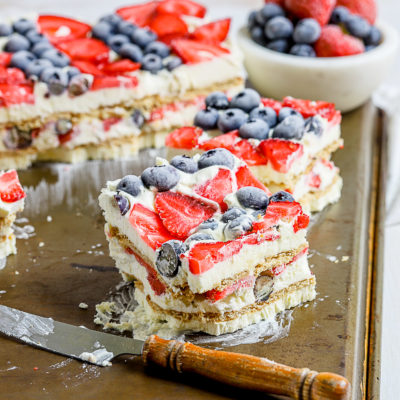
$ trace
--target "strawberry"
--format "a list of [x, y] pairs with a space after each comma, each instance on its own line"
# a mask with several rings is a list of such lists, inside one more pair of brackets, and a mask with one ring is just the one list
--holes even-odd
[[132, 72], [139, 69], [140, 67], [140, 63], [137, 63], [127, 59], [122, 59], [124, 60], [120, 60], [105, 64], [101, 66], [101, 71], [106, 74], [109, 75], [120, 75], [128, 72]]
[[268, 193], [269, 197], [271, 195], [270, 191], [253, 175], [248, 166], [244, 165], [239, 167], [236, 173], [237, 185], [238, 190], [242, 187], [250, 186], [257, 187], [263, 190]]
[[223, 42], [226, 38], [228, 34], [230, 28], [230, 24], [231, 20], [228, 18], [202, 25], [195, 29], [191, 36], [195, 40], [205, 42]]
[[39, 27], [39, 31], [45, 35], [49, 39], [52, 44], [57, 44], [62, 42], [80, 38], [85, 38], [91, 30], [91, 26], [89, 25], [73, 19], [58, 16], [50, 15], [39, 15], [37, 22]]
[[309, 100], [297, 99], [290, 97], [284, 97], [282, 104], [283, 106], [292, 108], [298, 111], [302, 114], [304, 118], [307, 118], [318, 114], [330, 121], [334, 119], [339, 118], [338, 124], [341, 118], [340, 112], [335, 109], [335, 104], [323, 101], [313, 101]]
[[303, 213], [299, 215], [293, 226], [294, 230], [294, 233], [302, 229], [306, 229], [309, 224], [309, 216], [306, 214]]
[[203, 132], [200, 128], [194, 127], [183, 127], [178, 129], [177, 129], [170, 133], [167, 137], [165, 143], [167, 147], [183, 149], [192, 149], [197, 147], [199, 138]]
[[327, 25], [322, 28], [320, 37], [315, 44], [315, 50], [318, 57], [333, 57], [353, 55], [363, 53], [365, 49], [363, 42], [359, 39], [343, 33], [343, 32], [339, 26]]
[[109, 50], [107, 46], [101, 41], [97, 39], [91, 38], [81, 38], [58, 44], [58, 48], [63, 52], [67, 54], [72, 60], [77, 60], [90, 62], [96, 64], [107, 61], [109, 57]]
[[10, 68], [0, 67], [0, 83], [11, 84], [11, 85], [15, 84], [19, 84], [28, 83], [22, 70], [21, 70], [17, 68]]
[[314, 188], [318, 189], [320, 187], [321, 183], [321, 179], [320, 175], [313, 172], [312, 172], [308, 175], [307, 180], [307, 185], [313, 188]]
[[169, 192], [164, 192], [158, 193], [155, 199], [155, 207], [164, 226], [171, 234], [181, 239], [186, 239], [199, 224], [208, 219], [217, 211], [212, 207], [204, 203], [197, 199], [178, 193], [167, 191]]
[[71, 65], [79, 69], [82, 73], [94, 75], [92, 76], [101, 76], [105, 74], [95, 65], [90, 62], [84, 61], [79, 61], [73, 60], [72, 62], [71, 60]]
[[129, 222], [137, 231], [144, 242], [154, 250], [160, 247], [165, 242], [176, 238], [171, 235], [165, 228], [159, 216], [154, 212], [145, 207], [139, 203], [136, 203], [133, 207], [129, 216]]
[[4, 83], [0, 83], [0, 107], [7, 107], [11, 105], [25, 103], [33, 104], [35, 100], [33, 89], [33, 84], [31, 83], [10, 84]]
[[204, 43], [188, 39], [178, 39], [172, 41], [171, 46], [173, 50], [177, 55], [181, 57], [184, 63], [192, 64], [210, 60], [216, 57], [219, 57], [229, 53], [229, 50], [216, 44]]
[[270, 107], [274, 109], [277, 115], [282, 107], [282, 103], [279, 101], [273, 99], [267, 98], [262, 98], [261, 100], [262, 104], [266, 107]]
[[290, 141], [278, 139], [268, 139], [263, 141], [259, 144], [259, 148], [266, 157], [268, 161], [272, 164], [273, 168], [279, 172], [286, 173], [290, 168], [295, 160], [303, 155], [304, 150], [303, 147], [300, 143], [295, 143]]
[[285, 8], [291, 13], [295, 16], [302, 19], [305, 18], [313, 18], [317, 20], [321, 26], [324, 26], [329, 20], [333, 10], [335, 6], [336, 0], [284, 0]]
[[79, 135], [80, 131], [78, 127], [75, 127], [68, 132], [64, 134], [58, 135], [57, 136], [58, 139], [60, 144], [62, 145], [70, 141]]
[[161, 39], [166, 36], [171, 35], [178, 37], [186, 35], [188, 32], [188, 28], [186, 24], [178, 15], [166, 14], [161, 14], [153, 18], [149, 26]]
[[138, 83], [138, 79], [133, 76], [118, 76], [120, 77], [112, 76], [95, 76], [90, 90], [98, 90], [106, 88], [122, 87], [127, 88], [132, 88], [136, 87]]
[[206, 13], [206, 8], [200, 4], [190, 0], [163, 0], [158, 4], [157, 8], [157, 12], [160, 13], [181, 15], [185, 15], [192, 16], [200, 18], [204, 17]]
[[199, 148], [206, 151], [209, 150], [217, 148], [224, 148], [230, 151], [232, 151], [234, 145], [237, 141], [239, 137], [238, 131], [237, 130], [221, 135], [220, 135], [199, 144]]
[[211, 301], [213, 303], [222, 299], [233, 293], [238, 290], [244, 288], [253, 287], [255, 281], [255, 277], [253, 276], [249, 276], [239, 280], [239, 281], [221, 291], [219, 291], [215, 289], [210, 290], [204, 293], [205, 297]]
[[149, 24], [152, 18], [155, 14], [158, 2], [156, 1], [150, 1], [150, 2], [143, 4], [125, 7], [119, 9], [115, 12], [119, 15], [124, 19], [132, 23], [141, 27], [146, 26]]
[[17, 173], [14, 169], [4, 173], [0, 175], [0, 199], [5, 202], [10, 203], [16, 202], [16, 201], [20, 200], [25, 197], [25, 193], [19, 181]]
[[337, 0], [337, 6], [344, 6], [348, 8], [351, 13], [359, 15], [367, 19], [370, 24], [374, 24], [376, 19], [377, 13], [377, 9], [375, 0]]
[[13, 54], [11, 53], [4, 52], [0, 52], [0, 66], [6, 67], [10, 64], [11, 58]]
[[266, 164], [267, 160], [263, 154], [257, 149], [253, 147], [251, 143], [247, 140], [243, 139], [236, 143], [231, 151], [234, 155], [246, 162], [249, 166], [262, 165]]
[[105, 132], [109, 131], [113, 125], [114, 125], [121, 121], [122, 118], [120, 117], [110, 117], [104, 120], [103, 121], [103, 128]]

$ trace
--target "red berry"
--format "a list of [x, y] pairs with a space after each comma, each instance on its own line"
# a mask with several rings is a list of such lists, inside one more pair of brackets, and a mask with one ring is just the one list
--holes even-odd
[[226, 297], [239, 289], [251, 287], [253, 286], [255, 281], [255, 277], [253, 276], [249, 276], [239, 280], [239, 281], [228, 287], [223, 290], [219, 291], [215, 289], [210, 290], [204, 293], [205, 297], [211, 301], [211, 302], [215, 302], [220, 300]]
[[274, 109], [274, 111], [278, 114], [279, 112], [282, 107], [282, 103], [279, 101], [273, 99], [267, 98], [262, 98], [261, 100], [262, 104], [266, 107], [270, 107]]
[[335, 109], [335, 104], [323, 101], [314, 101], [308, 100], [298, 99], [291, 97], [284, 97], [282, 105], [285, 107], [289, 107], [294, 109], [298, 111], [302, 114], [304, 118], [307, 118], [318, 114], [318, 115], [331, 121], [335, 119], [335, 124], [338, 117], [339, 119], [336, 123], [340, 123], [341, 116], [340, 112]]
[[158, 2], [156, 1], [150, 1], [150, 2], [143, 4], [125, 7], [118, 9], [116, 13], [126, 20], [141, 27], [146, 26], [149, 24], [152, 18], [155, 14]]
[[170, 133], [167, 137], [165, 143], [167, 147], [183, 149], [192, 149], [197, 147], [199, 138], [203, 132], [200, 128], [194, 127], [183, 127], [178, 129], [177, 129]]
[[17, 173], [15, 170], [11, 170], [0, 175], [0, 198], [2, 201], [10, 203], [15, 202], [25, 197], [25, 193], [19, 181]]
[[232, 21], [229, 18], [221, 20], [202, 25], [195, 29], [191, 36], [194, 40], [205, 42], [223, 42], [226, 38], [228, 34], [230, 27], [230, 21]]
[[35, 99], [33, 91], [33, 83], [10, 84], [4, 83], [0, 83], [0, 107], [7, 107], [11, 105], [25, 103], [33, 104]]
[[200, 4], [190, 0], [164, 0], [159, 3], [157, 7], [157, 12], [161, 13], [183, 15], [187, 15], [202, 18], [206, 15], [206, 8]]
[[313, 18], [317, 20], [321, 26], [324, 26], [329, 20], [334, 7], [335, 7], [336, 0], [284, 0], [285, 8], [291, 13], [295, 16], [299, 18]]
[[79, 69], [82, 73], [94, 75], [92, 76], [100, 76], [104, 75], [104, 71], [103, 73], [97, 66], [90, 62], [84, 61], [80, 61], [72, 60], [71, 65]]
[[140, 68], [140, 63], [136, 63], [132, 61], [127, 59], [122, 59], [124, 60], [120, 60], [105, 64], [101, 66], [101, 71], [106, 74], [111, 75], [119, 75], [137, 70]]
[[2, 52], [0, 54], [0, 66], [7, 67], [9, 64], [11, 60], [11, 58], [13, 54], [12, 53]]
[[199, 144], [199, 148], [203, 150], [209, 150], [217, 148], [224, 148], [230, 151], [232, 151], [234, 145], [237, 141], [239, 137], [238, 131], [237, 130], [221, 135], [220, 135]]
[[377, 14], [377, 8], [375, 0], [337, 0], [337, 6], [344, 6], [348, 8], [351, 13], [359, 15], [367, 19], [370, 24], [374, 24]]
[[136, 87], [138, 83], [138, 79], [133, 76], [95, 76], [90, 90], [98, 90], [106, 88], [122, 87], [127, 88], [132, 88]]
[[248, 166], [244, 165], [240, 167], [239, 167], [236, 173], [237, 184], [237, 188], [240, 189], [241, 187], [245, 187], [250, 186], [257, 187], [263, 190], [268, 193], [269, 197], [271, 195], [270, 191], [253, 175]]
[[246, 162], [249, 166], [262, 165], [266, 164], [267, 161], [265, 156], [256, 148], [252, 147], [254, 146], [247, 140], [243, 139], [235, 143], [231, 151], [234, 155]]
[[80, 39], [70, 40], [70, 41], [61, 43], [57, 46], [61, 51], [65, 53], [73, 60], [85, 61], [90, 62], [96, 64], [107, 61], [109, 57], [109, 50], [107, 46], [101, 41], [97, 39], [91, 38], [82, 38]]
[[188, 33], [188, 28], [186, 24], [178, 15], [166, 14], [160, 14], [153, 18], [150, 24], [150, 27], [161, 39], [166, 36], [173, 35], [177, 37], [183, 36]]

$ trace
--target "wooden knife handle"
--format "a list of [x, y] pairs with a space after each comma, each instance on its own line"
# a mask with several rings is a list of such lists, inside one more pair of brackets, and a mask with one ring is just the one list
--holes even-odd
[[298, 400], [350, 399], [350, 384], [347, 379], [339, 375], [325, 372], [321, 373], [309, 370], [308, 368], [298, 369], [279, 364], [266, 359], [253, 356], [202, 348], [189, 343], [162, 339], [152, 334], [144, 344], [142, 357], [145, 364], [154, 364], [164, 367], [170, 368], [175, 371], [195, 373], [220, 382], [246, 389], [262, 391], [268, 393], [288, 396]]

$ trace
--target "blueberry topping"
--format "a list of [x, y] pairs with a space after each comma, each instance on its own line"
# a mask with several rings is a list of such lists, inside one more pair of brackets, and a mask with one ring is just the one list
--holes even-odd
[[128, 199], [118, 194], [113, 196], [119, 208], [121, 215], [125, 215], [129, 210], [130, 208], [130, 204]]
[[113, 26], [108, 23], [104, 21], [101, 21], [92, 27], [92, 36], [105, 42], [107, 42], [108, 38], [109, 38], [113, 31]]
[[206, 152], [202, 154], [198, 161], [198, 168], [201, 169], [216, 165], [225, 166], [229, 168], [229, 169], [233, 169], [234, 165], [234, 158], [232, 154], [228, 150], [221, 148], [216, 148], [218, 149], [213, 149]]
[[30, 146], [32, 142], [32, 138], [30, 132], [31, 131], [26, 131], [19, 129], [16, 127], [12, 127], [6, 131], [6, 135], [3, 139], [3, 142], [6, 148], [11, 149], [22, 149], [26, 148]]
[[271, 196], [269, 199], [270, 202], [293, 202], [295, 201], [292, 195], [289, 193], [285, 191], [279, 191]]
[[251, 119], [258, 119], [262, 120], [267, 123], [270, 128], [274, 127], [277, 123], [277, 115], [275, 111], [275, 110], [270, 107], [257, 107], [251, 111], [249, 115]]
[[54, 95], [59, 95], [63, 93], [65, 89], [68, 85], [68, 73], [60, 68], [48, 67], [43, 70], [40, 76], [40, 80], [47, 84], [49, 92]]
[[366, 46], [378, 46], [382, 39], [382, 35], [379, 29], [374, 26], [371, 26], [371, 28], [370, 32], [368, 36], [364, 38], [364, 42]]
[[238, 129], [247, 121], [248, 117], [244, 111], [240, 109], [228, 109], [221, 113], [218, 120], [218, 129], [224, 133], [232, 131]]
[[213, 218], [211, 218], [203, 222], [197, 227], [197, 231], [206, 230], [216, 230], [218, 227], [218, 222]]
[[37, 57], [41, 57], [41, 56], [46, 50], [53, 49], [52, 45], [49, 43], [44, 41], [42, 42], [36, 43], [32, 48], [32, 53], [36, 55]]
[[260, 119], [249, 119], [249, 121], [242, 125], [239, 130], [239, 136], [246, 139], [252, 139], [263, 140], [268, 138], [270, 128], [266, 122]]
[[163, 63], [166, 69], [170, 71], [171, 71], [178, 67], [182, 64], [182, 59], [176, 56], [171, 56], [164, 60], [163, 59]]
[[11, 35], [13, 31], [11, 26], [7, 24], [3, 23], [0, 23], [0, 37], [8, 36]]
[[74, 67], [70, 66], [72, 67], [68, 67], [67, 70], [66, 69], [69, 79], [70, 79], [75, 76], [81, 74], [80, 70], [78, 68]]
[[4, 47], [4, 51], [13, 53], [24, 50], [29, 50], [30, 46], [30, 43], [28, 39], [27, 39], [23, 36], [19, 34], [12, 34]]
[[253, 220], [249, 215], [245, 214], [244, 214], [228, 222], [224, 229], [225, 236], [230, 240], [235, 239], [241, 236], [252, 229], [253, 221]]
[[143, 185], [141, 179], [134, 175], [127, 175], [120, 180], [116, 188], [117, 192], [122, 191], [127, 193], [133, 196], [137, 196], [140, 192]]
[[41, 73], [45, 68], [52, 67], [52, 63], [48, 60], [44, 59], [36, 59], [32, 61], [31, 61], [25, 69], [25, 75], [29, 78], [33, 76], [38, 77], [39, 77]]
[[117, 35], [110, 36], [107, 42], [108, 46], [111, 47], [112, 50], [119, 54], [121, 49], [123, 45], [130, 42], [128, 37], [124, 35], [120, 34], [115, 34]]
[[289, 52], [291, 55], [303, 57], [316, 57], [316, 55], [315, 51], [313, 47], [307, 44], [294, 44], [296, 45], [292, 46]]
[[256, 20], [259, 25], [264, 25], [266, 22], [275, 17], [280, 16], [284, 17], [285, 13], [283, 9], [278, 4], [270, 3], [266, 3], [262, 9], [258, 11], [256, 17], [255, 15]]
[[55, 49], [48, 49], [42, 53], [41, 58], [47, 59], [56, 67], [62, 68], [67, 66], [68, 64], [69, 66], [70, 61], [69, 57], [63, 53]]
[[293, 23], [289, 19], [282, 16], [277, 16], [268, 21], [264, 29], [265, 36], [270, 40], [283, 39], [287, 39], [291, 37], [293, 32]]
[[217, 127], [218, 117], [219, 119], [219, 114], [217, 110], [212, 108], [206, 108], [208, 109], [200, 110], [195, 116], [194, 121], [194, 125], [198, 126], [204, 130], [209, 130], [214, 129]]
[[122, 19], [118, 14], [110, 14], [106, 15], [101, 18], [100, 17], [100, 22], [105, 22], [109, 24], [113, 27], [116, 28], [118, 24]]
[[62, 118], [58, 120], [57, 121], [55, 125], [55, 130], [58, 135], [62, 135], [66, 134], [72, 130], [73, 126], [71, 121], [67, 119], [63, 118]]
[[259, 106], [261, 99], [259, 94], [253, 89], [245, 89], [240, 92], [232, 98], [230, 104], [230, 108], [238, 108], [248, 113], [253, 109]]
[[149, 43], [145, 48], [145, 54], [155, 54], [162, 58], [164, 58], [168, 57], [170, 53], [170, 49], [167, 45], [163, 43], [158, 41], [156, 41]]
[[335, 7], [331, 15], [330, 22], [330, 23], [335, 24], [340, 24], [345, 22], [350, 15], [350, 13], [348, 9], [346, 7], [342, 6], [337, 6], [339, 7]]
[[152, 73], [156, 73], [157, 72], [163, 68], [162, 58], [155, 54], [148, 54], [143, 57], [142, 64], [141, 68]]
[[125, 20], [121, 20], [117, 25], [117, 31], [122, 34], [127, 36], [130, 37], [137, 28], [138, 30], [138, 27], [130, 22]]
[[274, 288], [274, 282], [273, 278], [267, 275], [261, 275], [256, 279], [253, 291], [256, 302], [264, 302], [268, 300]]
[[222, 92], [213, 92], [206, 97], [205, 102], [206, 106], [209, 107], [219, 110], [227, 109], [229, 106], [229, 101], [226, 95]]
[[368, 37], [370, 33], [371, 29], [371, 27], [367, 20], [357, 15], [351, 15], [345, 20], [344, 24], [348, 32], [352, 35], [361, 39], [364, 39]]
[[135, 62], [141, 62], [143, 58], [143, 53], [140, 47], [134, 44], [130, 43], [124, 43], [121, 47], [119, 51], [119, 55], [123, 58], [126, 58], [131, 60]]
[[10, 63], [10, 66], [18, 68], [24, 71], [28, 68], [28, 67], [36, 58], [33, 54], [28, 51], [23, 50], [17, 52], [12, 55]]
[[286, 53], [288, 51], [289, 47], [289, 41], [286, 39], [279, 39], [271, 41], [265, 46], [270, 50], [282, 53]]
[[321, 136], [323, 132], [323, 127], [321, 122], [319, 118], [318, 118], [314, 116], [310, 117], [305, 120], [304, 131], [306, 133], [310, 132], [317, 136]]
[[172, 166], [186, 173], [192, 174], [198, 171], [198, 166], [196, 161], [192, 158], [188, 156], [184, 155], [178, 155], [174, 157], [173, 157], [170, 163]]
[[[68, 89], [69, 94], [73, 96], [77, 96], [81, 95], [89, 90], [90, 84], [90, 82], [86, 76], [82, 74], [80, 74], [73, 76], [70, 80], [70, 81]], [[68, 75], [69, 71], [67, 71]]]
[[195, 241], [215, 241], [215, 239], [210, 233], [202, 232], [197, 232], [199, 233], [195, 233], [187, 238], [184, 243], [186, 246], [190, 246], [191, 243]]
[[138, 128], [140, 128], [144, 125], [145, 121], [145, 119], [142, 112], [139, 109], [135, 109], [132, 114], [131, 117], [133, 121]]
[[157, 39], [157, 35], [155, 33], [148, 29], [144, 28], [138, 28], [132, 33], [131, 38], [132, 42], [136, 44], [142, 48], [144, 48], [150, 43], [156, 40]]
[[34, 21], [23, 18], [21, 18], [13, 23], [12, 26], [14, 31], [22, 35], [23, 35], [28, 31], [36, 28], [35, 22]]
[[267, 194], [262, 189], [248, 186], [249, 187], [243, 187], [238, 190], [236, 194], [238, 200], [241, 205], [246, 208], [250, 208], [258, 210], [264, 209], [268, 206], [269, 200]]
[[321, 32], [321, 28], [319, 24], [315, 19], [311, 18], [307, 18], [299, 21], [296, 25], [293, 34], [293, 38], [294, 42], [301, 44], [311, 44], [315, 42], [320, 36]]
[[171, 189], [177, 185], [181, 176], [173, 166], [167, 165], [160, 166], [150, 167], [144, 170], [141, 176], [141, 178], [145, 186], [149, 188], [154, 187], [160, 192], [167, 191]]
[[163, 245], [156, 251], [156, 266], [159, 273], [164, 277], [171, 278], [177, 275], [180, 264], [181, 266], [180, 256], [185, 250], [186, 248], [181, 241], [175, 240], [170, 240], [162, 244]]
[[32, 29], [27, 32], [26, 31], [25, 37], [29, 40], [32, 45], [34, 45], [41, 42], [49, 43], [48, 39], [41, 33], [39, 33], [36, 29]]
[[263, 28], [259, 26], [254, 26], [250, 31], [250, 35], [254, 42], [256, 42], [256, 43], [264, 46], [266, 43], [266, 41]]
[[286, 118], [294, 115], [302, 118], [302, 115], [296, 110], [290, 107], [282, 107], [279, 112], [278, 117], [278, 121], [281, 122]]
[[234, 208], [231, 208], [224, 213], [221, 218], [222, 222], [228, 223], [227, 222], [237, 218], [242, 215], [247, 213], [246, 212], [244, 209], [243, 209], [236, 207], [232, 207]]
[[253, 27], [257, 26], [258, 22], [257, 23], [256, 17], [258, 12], [254, 10], [255, 11], [250, 12], [249, 16], [248, 14], [247, 25], [247, 26], [250, 31]]
[[295, 115], [291, 115], [278, 124], [274, 129], [272, 135], [273, 138], [278, 138], [288, 140], [296, 139], [299, 140], [302, 138], [304, 131], [304, 119], [301, 117]]

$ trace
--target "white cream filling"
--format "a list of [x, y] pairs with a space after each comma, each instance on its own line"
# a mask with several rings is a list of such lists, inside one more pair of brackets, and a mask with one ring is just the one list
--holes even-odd
[[18, 212], [22, 211], [24, 207], [24, 198], [14, 202], [5, 202], [0, 199], [0, 217], [7, 217], [8, 215], [15, 214]]

